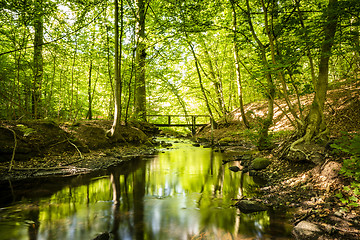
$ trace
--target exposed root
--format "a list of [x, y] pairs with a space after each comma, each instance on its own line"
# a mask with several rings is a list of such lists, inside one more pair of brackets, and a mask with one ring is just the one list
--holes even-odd
[[321, 132], [316, 136], [315, 135], [314, 139], [324, 139], [321, 137], [328, 135], [329, 133], [329, 129], [327, 128], [325, 128], [325, 130]]
[[305, 156], [306, 160], [310, 161], [309, 160], [309, 154], [307, 154], [303, 151], [297, 148], [295, 148], [296, 145], [301, 143], [305, 141], [305, 137], [302, 137], [292, 143], [290, 146], [289, 151], [292, 152], [290, 151], [295, 152], [299, 152], [303, 154]]

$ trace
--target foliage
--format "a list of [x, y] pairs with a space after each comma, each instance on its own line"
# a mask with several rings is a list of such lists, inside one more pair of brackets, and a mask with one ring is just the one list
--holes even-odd
[[[314, 92], [310, 56], [315, 62], [321, 50], [324, 15], [327, 1], [263, 1], [248, 0], [254, 31], [264, 47], [257, 45], [248, 22], [246, 1], [233, 0], [234, 12], [229, 0], [197, 0], [191, 1], [155, 0], [146, 2], [145, 30], [146, 34], [146, 99], [148, 114], [208, 114], [210, 108], [217, 120], [239, 107], [239, 96], [233, 46], [238, 46], [239, 62], [244, 105], [254, 101], [268, 99], [269, 92], [266, 75], [270, 76], [275, 85], [275, 96], [301, 95]], [[110, 1], [66, 1], [3, 1], [0, 6], [0, 119], [33, 119], [33, 104], [38, 105], [41, 118], [75, 121], [91, 116], [96, 119], [113, 117], [115, 39], [114, 32], [114, 4]], [[359, 57], [359, 21], [357, 0], [340, 3], [339, 11], [341, 15], [340, 34], [336, 38], [334, 53], [338, 59], [330, 65], [331, 76], [330, 83], [339, 78], [355, 75]], [[124, 122], [132, 117], [135, 104], [135, 76], [136, 64], [134, 52], [137, 47], [135, 23], [137, 19], [135, 1], [123, 1], [124, 7], [121, 65], [121, 117]], [[35, 85], [34, 58], [34, 20], [42, 16], [44, 27], [44, 43], [42, 47], [43, 75], [40, 82]], [[264, 30], [265, 19], [264, 10], [268, 10], [269, 31]], [[203, 84], [201, 88], [195, 65], [196, 57]], [[35, 90], [39, 90], [38, 102], [34, 101]], [[237, 27], [233, 25], [233, 12], [237, 17]], [[189, 42], [194, 48], [194, 56], [189, 49]], [[260, 56], [264, 52], [266, 61]], [[262, 1], [267, 8], [263, 10]]]
[[18, 124], [17, 127], [23, 134], [25, 137], [30, 135], [35, 132], [37, 131], [33, 129], [26, 126], [22, 124]]
[[343, 193], [338, 193], [337, 195], [343, 203], [349, 204], [347, 205], [356, 207], [359, 206], [360, 200], [359, 202], [360, 192], [360, 133], [343, 133], [343, 136], [339, 139], [333, 144], [331, 146], [336, 150], [348, 154], [350, 157], [345, 158], [343, 162], [343, 166], [340, 173], [352, 180], [350, 186], [345, 186], [343, 189]]

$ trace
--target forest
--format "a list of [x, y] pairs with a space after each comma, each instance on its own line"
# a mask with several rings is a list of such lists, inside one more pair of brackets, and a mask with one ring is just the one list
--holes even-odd
[[[341, 157], [342, 173], [349, 183], [337, 196], [344, 205], [344, 209], [357, 209], [360, 203], [360, 146], [359, 119], [360, 93], [360, 4], [358, 0], [214, 0], [109, 0], [0, 0], [0, 115], [1, 127], [11, 140], [16, 134], [7, 124], [12, 121], [48, 121], [59, 123], [74, 124], [83, 121], [108, 121], [106, 136], [113, 142], [129, 140], [130, 133], [125, 133], [124, 126], [147, 126], [153, 123], [152, 115], [209, 115], [211, 128], [218, 129], [235, 124], [236, 128], [222, 130], [227, 138], [234, 137], [230, 132], [239, 131], [239, 136], [253, 142], [260, 151], [276, 151], [278, 158], [288, 161], [319, 165], [324, 164], [326, 150], [331, 149]], [[342, 115], [341, 121], [338, 113], [349, 102], [353, 103], [351, 112]], [[85, 151], [77, 143], [68, 139], [60, 139], [71, 144], [70, 148], [79, 152]], [[277, 124], [280, 118], [287, 122], [287, 127]], [[209, 137], [209, 133], [199, 133], [198, 138]], [[145, 142], [143, 135], [136, 131], [139, 140]], [[285, 136], [281, 143], [273, 136]], [[261, 105], [261, 111], [255, 109]]]

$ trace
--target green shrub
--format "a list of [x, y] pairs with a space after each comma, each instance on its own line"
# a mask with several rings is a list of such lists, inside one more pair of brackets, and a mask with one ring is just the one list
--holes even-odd
[[340, 198], [341, 201], [349, 206], [353, 206], [355, 207], [359, 206], [360, 188], [360, 133], [344, 133], [342, 137], [336, 141], [331, 146], [338, 152], [343, 152], [348, 155], [343, 161], [343, 166], [340, 173], [347, 177], [351, 179], [351, 183], [350, 186], [346, 186], [343, 188], [343, 192], [338, 193], [336, 196]]

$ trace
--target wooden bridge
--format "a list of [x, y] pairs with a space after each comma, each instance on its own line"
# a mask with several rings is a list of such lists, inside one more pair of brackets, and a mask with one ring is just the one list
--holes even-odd
[[[211, 123], [209, 115], [147, 115], [147, 122], [152, 123], [156, 126], [161, 127], [189, 127], [191, 130], [194, 134], [197, 127], [205, 126]], [[197, 118], [208, 119], [208, 121], [207, 122], [201, 121], [201, 123], [197, 123]], [[158, 121], [153, 121], [156, 120]]]

